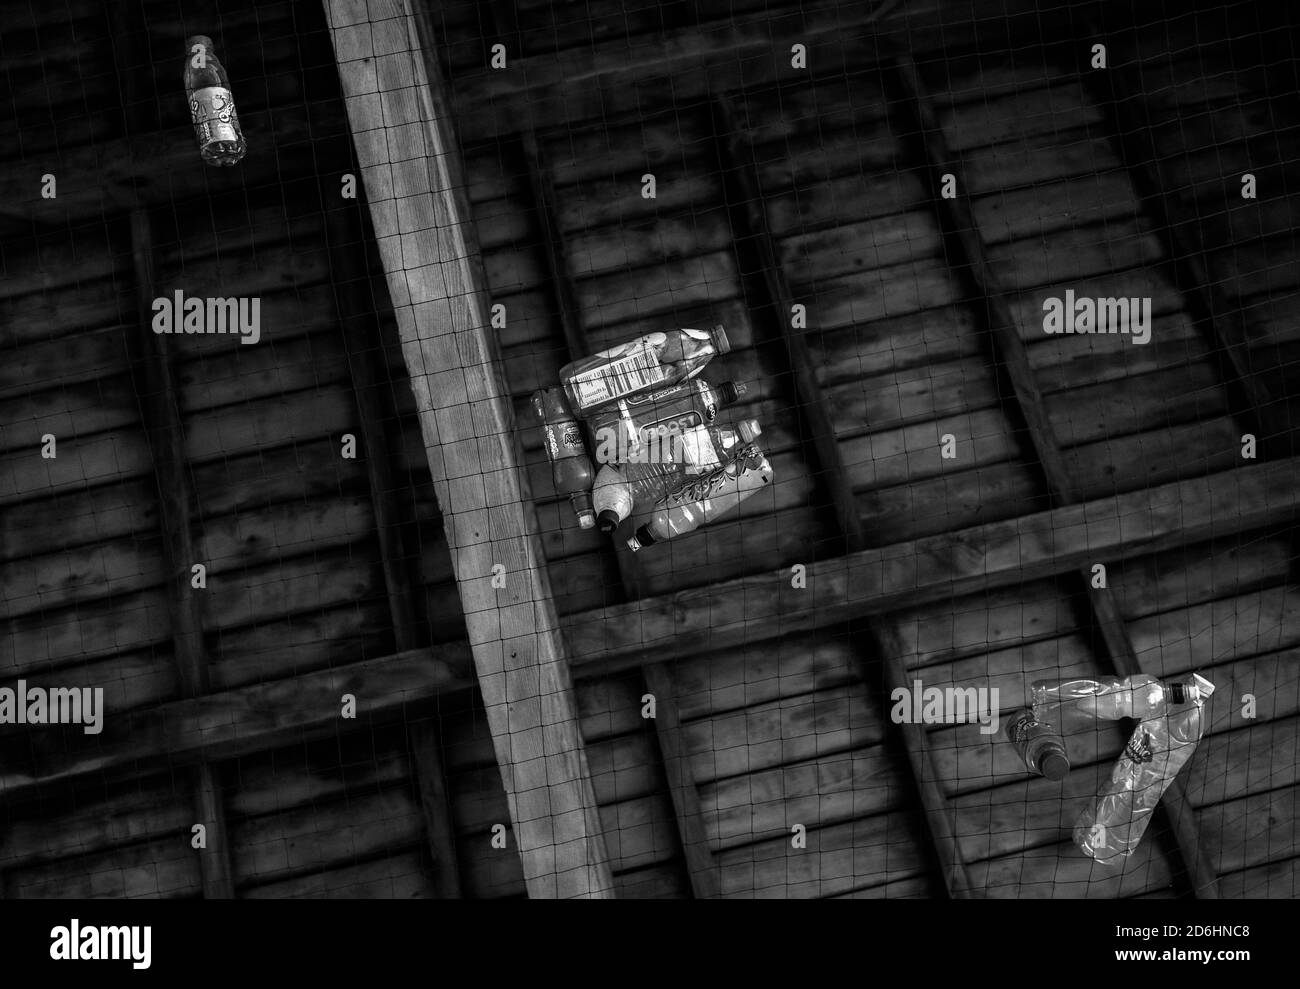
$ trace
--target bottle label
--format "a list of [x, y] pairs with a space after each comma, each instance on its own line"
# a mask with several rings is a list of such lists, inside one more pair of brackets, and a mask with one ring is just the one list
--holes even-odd
[[684, 433], [680, 437], [685, 462], [695, 468], [696, 473], [721, 464], [709, 430], [700, 424]]
[[1132, 762], [1142, 764], [1152, 762], [1154, 757], [1152, 741], [1152, 737], [1147, 730], [1136, 731], [1125, 747], [1124, 756]]
[[221, 141], [239, 142], [237, 113], [231, 92], [223, 87], [206, 87], [194, 91], [189, 99], [192, 121], [200, 146]]
[[1032, 714], [1026, 713], [1014, 720], [1008, 728], [1009, 737], [1013, 744], [1019, 746], [1027, 741], [1030, 731], [1040, 723], [1035, 720]]
[[657, 359], [657, 355], [653, 351], [640, 350], [628, 356], [574, 375], [572, 382], [583, 409], [606, 403], [660, 384], [667, 378], [668, 370]]
[[576, 421], [544, 424], [543, 433], [548, 454], [551, 460], [574, 456], [585, 451], [580, 429]]

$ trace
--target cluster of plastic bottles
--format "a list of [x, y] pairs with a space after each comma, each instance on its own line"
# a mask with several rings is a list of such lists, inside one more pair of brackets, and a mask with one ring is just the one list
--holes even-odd
[[646, 518], [627, 543], [634, 550], [687, 533], [733, 510], [772, 480], [771, 468], [756, 442], [762, 428], [752, 418], [731, 426], [717, 422], [718, 412], [746, 393], [743, 383], [727, 381], [716, 387], [698, 377], [710, 359], [731, 349], [724, 329], [720, 324], [709, 331], [684, 328], [652, 333], [562, 367], [559, 387], [537, 391], [531, 399], [543, 427], [544, 442], [557, 490], [569, 497], [580, 526], [612, 533], [634, 513]]
[[1063, 737], [1101, 722], [1132, 718], [1139, 721], [1128, 743], [1094, 798], [1076, 817], [1072, 838], [1083, 852], [1101, 863], [1120, 863], [1135, 851], [1164, 792], [1194, 752], [1204, 730], [1203, 708], [1215, 689], [1212, 683], [1198, 674], [1168, 683], [1141, 673], [1130, 677], [1035, 681], [1030, 688], [1032, 706], [1021, 710], [1007, 723], [1007, 736], [1030, 771], [1054, 780], [1064, 779], [1070, 768]]

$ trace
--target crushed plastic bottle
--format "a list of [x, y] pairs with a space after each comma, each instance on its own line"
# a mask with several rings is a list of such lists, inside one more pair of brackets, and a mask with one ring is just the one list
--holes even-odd
[[633, 551], [688, 533], [738, 508], [741, 503], [771, 482], [772, 472], [769, 463], [756, 444], [750, 443], [737, 452], [735, 459], [714, 471], [690, 480], [664, 498], [658, 505], [650, 521], [640, 526], [627, 543]]
[[[1164, 792], [1193, 754], [1204, 732], [1204, 707], [1215, 688], [1206, 678], [1196, 674], [1178, 681], [1160, 684], [1159, 701], [1150, 703], [1155, 691], [1150, 683], [1134, 684], [1134, 695], [1146, 703], [1133, 702], [1131, 709], [1152, 712], [1139, 722], [1123, 752], [1093, 800], [1077, 817], [1072, 838], [1082, 851], [1099, 862], [1114, 865], [1133, 855]], [[1122, 703], [1100, 708], [1107, 714], [1123, 709]]]
[[1043, 680], [1032, 683], [1030, 693], [1034, 715], [1038, 721], [1053, 725], [1067, 733], [1092, 724], [1099, 720], [1112, 721], [1127, 717], [1144, 719], [1164, 710], [1169, 686], [1147, 674], [1138, 674], [1130, 677], [1117, 676], [1075, 679], [1065, 681]]
[[720, 324], [709, 331], [685, 328], [652, 333], [566, 365], [560, 372], [561, 385], [574, 411], [585, 417], [595, 409], [645, 391], [665, 389], [698, 374], [714, 356], [729, 352], [730, 345], [724, 328]]

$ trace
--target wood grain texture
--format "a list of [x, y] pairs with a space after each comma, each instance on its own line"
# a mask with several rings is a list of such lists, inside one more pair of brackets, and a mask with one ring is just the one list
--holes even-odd
[[[537, 897], [609, 896], [613, 886], [572, 692], [527, 491], [513, 438], [511, 409], [495, 362], [477, 246], [470, 226], [448, 109], [436, 75], [430, 77], [411, 5], [397, 0], [327, 0], [325, 8], [379, 251], [383, 260], [426, 447], [451, 552], [487, 715], [493, 734], [530, 895]], [[492, 587], [493, 566], [505, 569], [505, 589]]]

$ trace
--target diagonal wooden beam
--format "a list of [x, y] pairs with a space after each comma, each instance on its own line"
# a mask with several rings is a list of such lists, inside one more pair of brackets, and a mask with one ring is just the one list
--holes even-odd
[[[716, 862], [711, 854], [699, 802], [698, 791], [683, 746], [677, 708], [675, 677], [666, 664], [648, 664], [642, 670], [647, 687], [656, 699], [656, 716], [653, 720], [693, 894], [697, 898], [716, 898], [720, 890], [720, 880]], [[522, 134], [523, 147], [549, 273], [570, 358], [577, 359], [593, 351], [581, 322], [557, 219], [558, 209], [548, 161], [532, 131]], [[639, 597], [639, 575], [635, 557], [615, 540], [613, 547], [625, 596], [631, 601]]]
[[[804, 333], [792, 327], [794, 296], [782, 267], [768, 220], [753, 148], [743, 148], [732, 102], [724, 95], [713, 100], [713, 128], [724, 170], [735, 178], [738, 199], [743, 205], [745, 219], [736, 241], [747, 240], [756, 246], [769, 300], [790, 360], [801, 415], [809, 431], [844, 541], [850, 553], [862, 552], [866, 547], [865, 534], [832, 420]], [[907, 752], [932, 843], [950, 895], [964, 898], [971, 893], [971, 885], [954, 831], [953, 814], [943, 794], [923, 724], [896, 725]], [[888, 616], [873, 616], [862, 619], [877, 655], [883, 659], [887, 680], [897, 687], [910, 683], [897, 630]], [[810, 585], [808, 594], [818, 593]]]
[[[351, 212], [330, 211], [326, 219], [326, 239], [337, 309], [362, 434], [361, 439], [396, 650], [403, 653], [426, 643], [415, 631], [424, 609], [410, 566], [414, 556], [404, 535], [408, 528], [396, 495], [388, 431], [397, 419], [395, 410], [385, 396], [378, 311], [365, 258], [362, 224]], [[453, 821], [439, 735], [441, 720], [410, 725], [406, 734], [432, 861], [434, 894], [440, 898], [460, 898], [461, 887]]]
[[[951, 253], [965, 261], [984, 304], [990, 336], [1025, 420], [1035, 453], [1046, 477], [1049, 491], [1058, 504], [1077, 504], [1080, 498], [1050, 423], [1046, 405], [1034, 378], [1024, 343], [1012, 315], [1010, 301], [988, 261], [984, 244], [967, 198], [961, 194], [953, 199], [938, 199], [938, 209], [958, 247]], [[893, 62], [908, 110], [915, 119], [928, 164], [936, 179], [946, 172], [960, 177], [960, 162], [950, 149], [930, 99], [912, 57], [900, 53]], [[1193, 878], [1196, 894], [1206, 898], [1217, 898], [1217, 875], [1201, 845], [1193, 812], [1177, 780], [1167, 788], [1163, 804], [1167, 807], [1180, 853]], [[1094, 587], [1089, 567], [1095, 560], [1086, 562], [1077, 573], [1087, 591], [1094, 620], [1116, 670], [1123, 675], [1134, 675], [1142, 670], [1110, 587]]]
[[613, 885], [596, 802], [525, 474], [514, 433], [512, 405], [501, 381], [487, 303], [450, 113], [433, 59], [428, 58], [408, 0], [325, 0], [325, 9], [378, 247], [384, 264], [436, 494], [440, 504], [486, 712], [502, 776], [528, 892], [533, 897], [607, 897]]
[[[1250, 352], [1246, 321], [1241, 306], [1226, 296], [1217, 286], [1209, 271], [1207, 254], [1224, 246], [1205, 237], [1205, 221], [1182, 203], [1177, 195], [1166, 193], [1155, 166], [1157, 157], [1150, 114], [1144, 111], [1140, 84], [1130, 78], [1134, 69], [1127, 65], [1114, 65], [1103, 71], [1084, 72], [1080, 78], [1106, 113], [1111, 137], [1140, 197], [1145, 211], [1156, 220], [1164, 245], [1172, 261], [1177, 285], [1188, 299], [1194, 314], [1209, 330], [1218, 352], [1225, 359], [1227, 380], [1245, 399], [1234, 412], [1259, 439], [1260, 452], [1267, 457], [1285, 457], [1300, 452], [1300, 424], [1287, 417], [1285, 398], [1273, 394]], [[1085, 23], [1092, 37], [1107, 37], [1095, 19]]]

